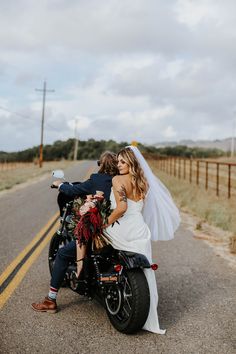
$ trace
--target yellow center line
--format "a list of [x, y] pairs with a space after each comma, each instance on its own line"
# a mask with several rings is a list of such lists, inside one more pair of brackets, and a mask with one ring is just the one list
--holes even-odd
[[12, 262], [3, 272], [0, 276], [0, 286], [4, 282], [16, 267], [23, 259], [26, 255], [32, 248], [40, 239], [54, 221], [59, 217], [59, 213], [57, 212], [47, 223], [37, 234], [32, 240], [20, 253]]
[[[5, 289], [0, 295], [0, 310], [17, 287], [20, 284], [27, 272], [38, 257], [51, 238], [58, 228], [58, 224], [55, 224], [48, 234], [35, 250], [32, 254], [27, 260], [21, 267], [20, 269]], [[59, 217], [58, 211], [47, 223], [37, 234], [30, 243], [29, 243], [3, 272], [0, 276], [0, 286], [4, 282], [16, 267], [23, 259], [36, 243], [37, 243], [53, 222]], [[94, 167], [90, 167], [86, 175], [85, 180], [87, 179], [94, 170]]]

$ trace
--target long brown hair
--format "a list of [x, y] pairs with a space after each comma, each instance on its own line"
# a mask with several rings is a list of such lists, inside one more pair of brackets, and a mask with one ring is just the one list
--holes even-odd
[[133, 188], [133, 194], [136, 199], [137, 196], [144, 199], [146, 195], [148, 188], [148, 183], [144, 175], [144, 173], [140, 165], [133, 152], [130, 148], [127, 147], [119, 151], [120, 152], [116, 155], [122, 157], [124, 161], [128, 164], [129, 168], [129, 173], [131, 176], [131, 181]]
[[99, 161], [100, 165], [100, 167], [98, 173], [102, 173], [109, 174], [109, 175], [114, 176], [118, 174], [117, 159], [117, 155], [114, 153], [109, 151], [105, 151], [100, 157]]

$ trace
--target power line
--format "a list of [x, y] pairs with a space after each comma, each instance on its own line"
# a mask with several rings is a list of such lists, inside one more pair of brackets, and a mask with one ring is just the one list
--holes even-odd
[[[7, 107], [0, 106], [1, 111], [2, 110], [10, 113], [21, 117], [22, 118], [29, 120], [35, 123], [35, 121], [36, 120], [31, 117], [26, 115], [23, 115], [23, 114], [13, 111], [12, 111], [6, 108]], [[45, 123], [46, 126], [56, 131], [57, 131], [57, 129], [48, 123]], [[40, 122], [38, 121], [36, 121], [37, 124], [40, 124]]]
[[17, 112], [12, 111], [4, 107], [0, 106], [0, 109], [8, 112], [12, 114], [14, 114], [23, 118], [26, 119], [33, 121], [34, 120], [30, 117]]
[[231, 143], [231, 157], [234, 157], [235, 147], [235, 141], [236, 125], [236, 121], [234, 117], [233, 122], [232, 132]]

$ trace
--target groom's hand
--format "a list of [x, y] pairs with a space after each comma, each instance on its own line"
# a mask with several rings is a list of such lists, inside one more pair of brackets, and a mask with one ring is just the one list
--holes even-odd
[[61, 183], [63, 182], [59, 180], [56, 181], [55, 181], [51, 184], [54, 186], [58, 188]]

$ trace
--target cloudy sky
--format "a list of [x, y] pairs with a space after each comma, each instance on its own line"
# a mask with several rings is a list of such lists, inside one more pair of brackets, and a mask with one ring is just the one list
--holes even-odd
[[44, 142], [49, 143], [74, 136], [75, 119], [77, 120], [78, 136], [82, 141], [90, 138], [123, 141], [135, 140], [149, 144], [164, 141], [178, 141], [182, 139], [219, 139], [231, 136], [236, 112], [236, 0], [59, 0], [0, 0], [0, 150], [9, 151], [19, 150], [39, 144], [42, 103], [42, 93], [35, 91], [35, 87], [41, 89], [46, 78], [48, 88], [56, 91], [47, 93]]

